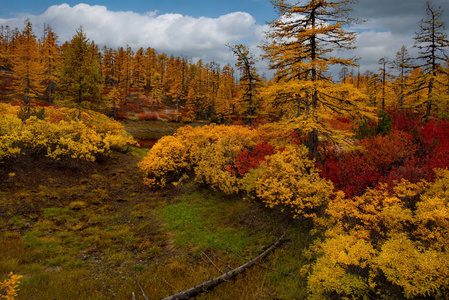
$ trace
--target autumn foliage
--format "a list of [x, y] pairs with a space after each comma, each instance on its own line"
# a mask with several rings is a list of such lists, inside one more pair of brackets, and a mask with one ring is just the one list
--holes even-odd
[[315, 250], [318, 254], [318, 259], [311, 265], [311, 276], [307, 280], [314, 299], [322, 299], [328, 297], [355, 299], [374, 297], [381, 294], [396, 299], [404, 297], [409, 299], [429, 296], [434, 299], [445, 299], [449, 296], [447, 287], [449, 282], [447, 247], [449, 214], [446, 188], [449, 181], [448, 171], [439, 171], [437, 179], [432, 185], [425, 181], [413, 183], [403, 180], [394, 187], [393, 192], [383, 185], [376, 189], [369, 189], [362, 195], [347, 199], [341, 192], [329, 203], [326, 216], [322, 221], [326, 225], [325, 239], [317, 243]]
[[188, 127], [181, 128], [172, 136], [162, 138], [150, 151], [139, 166], [145, 173], [144, 182], [151, 187], [163, 187], [168, 183], [176, 183], [188, 177], [228, 194], [237, 194], [241, 193], [251, 198], [261, 200], [266, 206], [275, 207], [291, 212], [293, 216], [310, 217], [320, 210], [324, 208], [333, 189], [332, 183], [320, 177], [318, 171], [308, 156], [308, 150], [303, 147], [291, 146], [279, 148], [268, 143], [266, 133], [261, 130], [252, 129], [242, 126], [223, 126], [211, 125], [196, 128]]
[[[449, 167], [449, 144], [447, 134], [449, 127], [449, 122], [441, 120], [433, 120], [420, 124], [418, 119], [413, 113], [406, 112], [391, 112], [390, 118], [391, 122], [390, 131], [385, 131], [384, 135], [378, 134], [369, 134], [360, 140], [356, 141], [357, 149], [353, 151], [340, 151], [334, 147], [323, 148], [321, 159], [317, 164], [322, 171], [321, 175], [333, 182], [337, 189], [344, 191], [350, 197], [362, 194], [367, 187], [376, 188], [380, 182], [385, 182], [391, 185], [396, 181], [406, 179], [412, 182], [417, 182], [423, 179], [431, 181], [435, 178], [434, 168]], [[374, 122], [372, 128], [369, 132], [376, 132]]]
[[24, 276], [20, 275], [14, 275], [11, 271], [7, 279], [2, 282], [0, 282], [0, 287], [1, 299], [10, 300], [11, 300], [15, 299], [18, 294], [17, 293], [19, 290], [18, 285], [19, 287], [20, 279]]
[[0, 123], [0, 160], [16, 157], [17, 155], [32, 154], [43, 154], [53, 159], [70, 158], [94, 161], [98, 156], [107, 155], [110, 150], [124, 150], [129, 145], [134, 143], [133, 139], [128, 136], [121, 124], [108, 118], [101, 114], [92, 112], [82, 114], [82, 121], [78, 121], [78, 113], [73, 109], [47, 107], [43, 108], [40, 117], [32, 116], [24, 121], [19, 118], [20, 108], [5, 104], [0, 104], [0, 111], [3, 117]]

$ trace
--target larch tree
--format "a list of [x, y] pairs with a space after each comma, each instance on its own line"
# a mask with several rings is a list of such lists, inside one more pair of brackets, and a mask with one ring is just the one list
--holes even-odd
[[140, 108], [140, 96], [142, 95], [144, 87], [145, 87], [145, 80], [144, 63], [143, 65], [144, 59], [144, 52], [143, 48], [139, 48], [136, 52], [132, 61], [132, 86], [135, 93], [137, 109], [139, 112]]
[[4, 26], [2, 25], [0, 28], [0, 68], [7, 70], [12, 70], [12, 64], [16, 47], [18, 42], [18, 38], [20, 33], [18, 28], [11, 29], [8, 25]]
[[62, 64], [60, 77], [61, 89], [71, 100], [75, 102], [79, 110], [78, 118], [81, 122], [81, 109], [88, 103], [99, 99], [102, 90], [100, 62], [97, 48], [94, 43], [89, 41], [81, 27], [72, 38], [65, 46], [62, 56]]
[[402, 46], [400, 50], [396, 54], [395, 60], [392, 63], [392, 68], [396, 70], [399, 74], [397, 78], [397, 82], [396, 84], [399, 88], [399, 95], [398, 104], [401, 109], [404, 105], [405, 91], [406, 83], [406, 79], [410, 74], [413, 67], [412, 62], [412, 57], [410, 56], [406, 46]]
[[49, 25], [45, 25], [44, 30], [44, 35], [40, 41], [41, 53], [44, 66], [44, 77], [47, 88], [48, 100], [50, 104], [53, 103], [54, 92], [58, 79], [56, 75], [56, 70], [58, 66], [60, 55], [59, 48], [57, 44], [57, 36]]
[[103, 81], [103, 83], [108, 90], [113, 87], [114, 87], [116, 83], [114, 70], [115, 64], [114, 53], [112, 49], [105, 46], [103, 47], [101, 65], [101, 70]]
[[382, 91], [382, 93], [381, 100], [382, 98], [381, 105], [382, 110], [385, 110], [386, 89], [387, 79], [387, 70], [388, 58], [384, 57], [380, 58], [382, 59], [379, 59], [378, 63], [380, 66], [379, 70], [381, 73]]
[[106, 89], [107, 93], [106, 97], [109, 101], [109, 102], [112, 107], [113, 114], [114, 118], [117, 118], [117, 112], [123, 98], [118, 88], [117, 82], [115, 60], [114, 51], [110, 48], [104, 46], [102, 55], [101, 66], [102, 81]]
[[424, 102], [426, 111], [425, 115], [428, 119], [431, 115], [432, 107], [436, 105], [437, 97], [434, 88], [435, 84], [442, 84], [438, 80], [438, 73], [442, 72], [442, 64], [446, 57], [445, 51], [449, 46], [448, 36], [445, 31], [445, 26], [442, 20], [442, 8], [434, 5], [431, 1], [426, 1], [426, 10], [427, 18], [421, 20], [418, 31], [415, 36], [415, 46], [420, 50], [417, 59], [424, 62], [420, 66], [425, 70], [424, 76], [420, 81], [420, 86], [427, 89], [427, 98]]
[[42, 94], [45, 88], [41, 83], [43, 82], [43, 66], [38, 44], [35, 36], [33, 32], [31, 21], [27, 20], [25, 22], [26, 26], [25, 27], [18, 37], [16, 47], [13, 58], [13, 68], [12, 66], [14, 81], [13, 85], [16, 96], [23, 102], [27, 109], [26, 118], [30, 118], [30, 103], [32, 99], [37, 97]]
[[240, 44], [229, 47], [234, 54], [237, 58], [236, 67], [240, 70], [241, 74], [240, 80], [239, 84], [242, 90], [242, 98], [240, 101], [243, 108], [243, 116], [247, 121], [247, 125], [252, 126], [253, 124], [253, 120], [256, 116], [258, 107], [259, 105], [257, 97], [258, 89], [261, 85], [262, 81], [255, 68], [254, 65], [256, 61], [246, 46]]
[[339, 78], [341, 81], [341, 83], [346, 84], [348, 80], [349, 70], [346, 66], [344, 66], [339, 73]]
[[178, 115], [180, 107], [180, 102], [183, 97], [183, 74], [184, 74], [182, 62], [179, 57], [175, 58], [172, 54], [168, 60], [166, 68], [165, 75], [162, 82], [165, 95], [166, 95], [168, 100], [172, 101], [176, 106], [176, 114]]
[[8, 44], [5, 28], [3, 25], [1, 26], [0, 27], [0, 69], [6, 69], [7, 56], [7, 52]]
[[218, 118], [219, 122], [223, 123], [227, 121], [232, 116], [233, 112], [235, 92], [236, 86], [234, 78], [234, 69], [228, 64], [223, 67], [221, 72], [217, 94], [215, 98], [215, 113]]
[[149, 47], [145, 50], [143, 60], [143, 67], [145, 82], [145, 87], [146, 89], [151, 91], [151, 79], [156, 71], [157, 54], [155, 50], [153, 48]]
[[[349, 17], [350, 5], [358, 0], [338, 0], [334, 1], [318, 0], [293, 2], [284, 0], [270, 0], [279, 15], [278, 19], [270, 23], [270, 29], [266, 34], [268, 42], [262, 46], [265, 52], [265, 57], [271, 61], [270, 68], [276, 70], [275, 77], [276, 84], [271, 85], [264, 93], [267, 97], [271, 97], [274, 102], [288, 107], [290, 111], [287, 122], [289, 128], [309, 133], [311, 155], [316, 159], [318, 146], [318, 131], [330, 137], [334, 136], [332, 132], [324, 126], [323, 120], [329, 117], [331, 112], [356, 115], [354, 113], [362, 111], [358, 99], [363, 96], [355, 89], [347, 85], [335, 85], [326, 74], [330, 66], [335, 65], [352, 66], [356, 65], [355, 59], [343, 59], [331, 55], [334, 50], [341, 49], [347, 50], [352, 49], [357, 35], [343, 27], [356, 21]], [[337, 96], [344, 92], [347, 98], [342, 99]]]

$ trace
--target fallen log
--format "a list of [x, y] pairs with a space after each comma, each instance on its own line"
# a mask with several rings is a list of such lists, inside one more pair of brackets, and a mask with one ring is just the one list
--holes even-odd
[[260, 260], [261, 260], [277, 247], [278, 247], [281, 241], [287, 233], [288, 230], [283, 233], [283, 235], [279, 238], [268, 248], [261, 254], [252, 260], [239, 267], [225, 273], [218, 277], [206, 282], [204, 282], [196, 286], [189, 289], [170, 296], [161, 300], [174, 300], [189, 299], [196, 296], [201, 293], [209, 291], [220, 284], [234, 277], [250, 268], [256, 264]]

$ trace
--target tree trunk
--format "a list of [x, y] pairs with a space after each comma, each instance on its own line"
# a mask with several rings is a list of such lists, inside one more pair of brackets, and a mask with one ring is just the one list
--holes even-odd
[[434, 80], [435, 79], [431, 78], [429, 83], [428, 92], [428, 96], [426, 112], [426, 119], [429, 119], [431, 112], [432, 100], [433, 86]]

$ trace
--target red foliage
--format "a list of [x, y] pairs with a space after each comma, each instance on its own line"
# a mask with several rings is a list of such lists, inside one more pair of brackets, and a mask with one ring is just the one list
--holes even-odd
[[163, 113], [159, 113], [159, 117], [162, 119], [165, 119], [171, 122], [175, 121], [176, 120], [172, 117], [168, 115]]
[[387, 112], [392, 116], [392, 125], [394, 130], [396, 130], [403, 131], [408, 133], [412, 133], [412, 131], [418, 127], [419, 123], [419, 115], [418, 115], [412, 111], [408, 110], [392, 110]]
[[323, 161], [317, 164], [322, 171], [321, 176], [332, 181], [337, 189], [344, 191], [346, 195], [350, 197], [362, 194], [367, 187], [374, 187], [379, 183], [382, 178], [386, 176], [399, 165], [403, 164], [406, 159], [414, 154], [416, 150], [412, 142], [412, 137], [405, 133], [398, 131], [394, 131], [387, 136], [376, 136], [362, 140], [360, 143], [364, 150], [359, 150], [352, 152], [341, 152], [331, 151], [325, 154]]
[[351, 131], [352, 130], [354, 126], [352, 122], [349, 118], [342, 116], [341, 116], [325, 121], [333, 128], [339, 130]]
[[262, 161], [265, 161], [266, 157], [275, 153], [275, 148], [271, 145], [265, 142], [261, 142], [252, 149], [242, 149], [237, 155], [235, 164], [228, 166], [228, 171], [232, 174], [236, 176], [242, 176], [250, 170], [258, 167]]
[[31, 105], [33, 106], [44, 107], [48, 107], [53, 106], [53, 105], [47, 102], [32, 102]]
[[130, 110], [137, 112], [138, 112], [137, 105], [136, 103], [127, 102], [126, 104], [122, 104], [121, 107], [121, 108], [126, 110], [128, 111], [132, 111]]
[[158, 116], [156, 112], [143, 112], [145, 113], [140, 113], [138, 116], [139, 119], [142, 120], [150, 120], [154, 121], [158, 119]]
[[403, 179], [413, 182], [422, 180], [433, 181], [435, 177], [434, 168], [449, 168], [449, 122], [441, 120], [433, 120], [421, 125], [419, 118], [416, 114], [410, 111], [391, 111], [393, 131], [384, 136], [376, 136], [362, 139], [359, 144], [366, 150], [351, 152], [338, 152], [324, 149], [321, 161], [316, 164], [322, 170], [321, 175], [333, 182], [336, 188], [342, 190], [350, 197], [362, 194], [367, 187], [376, 187], [382, 181], [392, 186], [394, 182]]
[[116, 117], [116, 119], [120, 120], [121, 119], [126, 119], [127, 117], [125, 112], [117, 112]]

